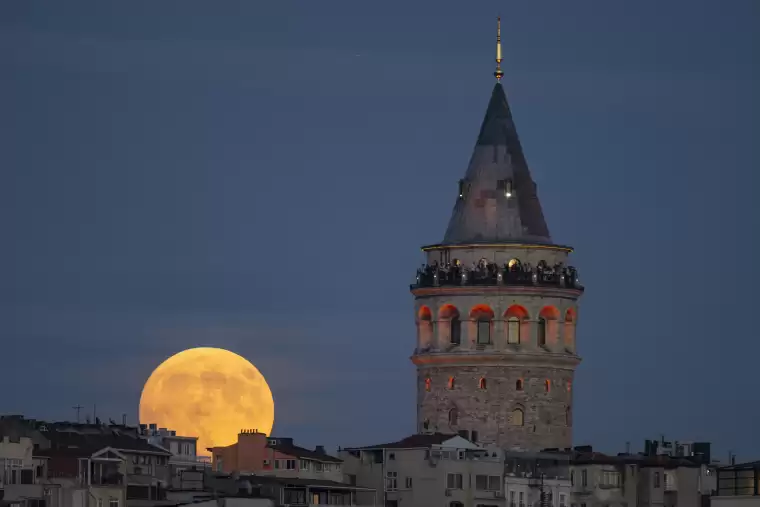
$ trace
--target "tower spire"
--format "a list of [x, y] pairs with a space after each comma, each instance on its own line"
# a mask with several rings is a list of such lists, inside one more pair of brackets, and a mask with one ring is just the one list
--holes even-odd
[[500, 17], [497, 17], [497, 33], [496, 56], [496, 69], [494, 75], [499, 83], [504, 74], [501, 68], [502, 57], [501, 44], [501, 31], [500, 27], [501, 25], [500, 21]]

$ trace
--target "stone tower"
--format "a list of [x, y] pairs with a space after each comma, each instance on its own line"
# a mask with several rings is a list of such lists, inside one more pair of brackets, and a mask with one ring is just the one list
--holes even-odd
[[575, 329], [578, 317], [577, 301], [583, 292], [576, 270], [567, 263], [572, 249], [552, 241], [500, 79], [500, 47], [498, 43], [496, 81], [467, 171], [459, 182], [454, 210], [441, 244], [422, 247], [427, 259], [410, 290], [415, 298], [417, 345], [412, 360], [417, 368], [417, 431], [460, 432], [479, 442], [529, 450], [571, 447], [573, 376], [580, 359], [576, 353]]

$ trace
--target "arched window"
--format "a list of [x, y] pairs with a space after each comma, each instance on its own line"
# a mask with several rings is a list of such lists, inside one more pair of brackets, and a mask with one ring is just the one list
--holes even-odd
[[431, 389], [431, 378], [426, 378], [425, 381], [425, 389], [428, 393]]
[[454, 389], [455, 385], [455, 379], [453, 376], [448, 378], [448, 389]]
[[519, 391], [523, 391], [524, 384], [522, 379], [517, 379], [516, 384], [516, 390]]
[[440, 329], [439, 343], [448, 343], [457, 345], [461, 344], [461, 322], [459, 312], [455, 306], [448, 304], [444, 304], [439, 310], [439, 331]]
[[448, 415], [449, 425], [453, 427], [457, 425], [458, 423], [458, 409], [455, 407], [450, 410]]
[[576, 314], [574, 309], [571, 308], [566, 311], [565, 315], [564, 330], [564, 338], [565, 348], [571, 352], [574, 352], [575, 348], [575, 334], [576, 318]]
[[489, 306], [480, 304], [482, 305], [476, 305], [470, 312], [470, 317], [476, 324], [476, 343], [480, 345], [491, 344], [491, 321], [493, 320], [494, 314]]
[[514, 305], [509, 307], [504, 314], [507, 324], [507, 344], [520, 344], [523, 335], [529, 331], [527, 327], [528, 323], [528, 313], [526, 309], [519, 305]]
[[419, 308], [418, 317], [418, 325], [419, 347], [423, 349], [428, 348], [432, 345], [433, 334], [432, 313], [430, 309], [426, 305]]
[[514, 426], [524, 426], [524, 413], [521, 408], [517, 408], [512, 411], [510, 419], [510, 424]]
[[551, 388], [551, 383], [549, 379], [545, 380], [545, 392], [548, 393], [550, 392]]
[[538, 332], [537, 339], [538, 347], [542, 347], [546, 346], [547, 328], [547, 322], [543, 317], [539, 317], [537, 330]]
[[480, 378], [479, 383], [479, 389], [485, 390], [487, 387], [487, 383], [485, 378]]
[[461, 322], [458, 317], [453, 317], [450, 321], [450, 343], [459, 345], [461, 342]]
[[538, 346], [542, 347], [547, 346], [554, 346], [557, 340], [559, 312], [554, 306], [546, 306], [540, 311], [538, 325], [538, 337], [537, 335]]

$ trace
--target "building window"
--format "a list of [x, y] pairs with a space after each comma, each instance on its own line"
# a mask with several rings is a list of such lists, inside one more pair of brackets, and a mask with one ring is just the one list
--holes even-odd
[[458, 473], [447, 473], [447, 489], [462, 489], [463, 482], [462, 479], [462, 474]]
[[551, 388], [551, 383], [549, 379], [545, 380], [545, 392], [548, 393], [550, 392]]
[[295, 470], [296, 468], [296, 460], [290, 459], [288, 460], [286, 460], [286, 469], [289, 470]]
[[119, 507], [119, 499], [115, 497], [110, 497], [109, 500], [109, 507]]
[[660, 473], [658, 472], [654, 472], [654, 488], [660, 488]]
[[103, 500], [102, 498], [98, 498], [97, 501], [97, 507], [103, 507]]
[[412, 489], [412, 483], [413, 485], [412, 477], [406, 477], [405, 480], [405, 488], [409, 490], [410, 489]]
[[523, 391], [523, 380], [521, 379], [517, 379], [516, 384], [516, 390], [519, 391]]
[[571, 408], [568, 406], [567, 408], [566, 406], [565, 417], [565, 422], [566, 426], [570, 427], [572, 424], [571, 416], [572, 416], [571, 412]]
[[458, 412], [457, 408], [453, 408], [449, 411], [449, 415], [448, 417], [450, 426], [456, 426], [458, 423]]
[[472, 430], [471, 433], [471, 440], [473, 443], [477, 443], [478, 439], [478, 431], [474, 430]]
[[395, 460], [395, 453], [392, 452], [388, 454], [388, 459], [391, 460]]
[[619, 488], [621, 484], [621, 476], [619, 472], [607, 471], [603, 471], [601, 479], [602, 485], [614, 488]]
[[426, 378], [425, 381], [425, 391], [430, 392], [431, 388], [431, 380], [430, 378]]
[[571, 486], [573, 486], [575, 485], [574, 476], [574, 471], [571, 471], [570, 474], [570, 480]]
[[307, 460], [300, 460], [300, 469], [305, 471], [310, 469], [310, 462]]
[[486, 475], [476, 475], [475, 479], [475, 486], [477, 490], [481, 490], [482, 491], [487, 490], [488, 482], [488, 476]]
[[480, 378], [479, 383], [479, 389], [485, 390], [487, 387], [486, 379], [484, 378]]
[[461, 342], [461, 322], [458, 316], [453, 316], [450, 321], [450, 339], [451, 343], [459, 345]]
[[538, 324], [538, 346], [542, 347], [546, 346], [547, 326], [547, 320], [543, 317], [539, 317]]
[[397, 491], [397, 472], [386, 472], [386, 491]]
[[448, 382], [448, 389], [453, 390], [455, 386], [455, 378], [453, 377], [449, 377]]
[[587, 471], [588, 470], [584, 469], [581, 474], [582, 475], [581, 480], [582, 484], [582, 487], [587, 487], [588, 485], [588, 476]]
[[521, 322], [518, 317], [513, 316], [508, 318], [507, 325], [507, 342], [510, 344], [520, 344], [520, 332]]
[[560, 501], [560, 506], [558, 507], [566, 507], [566, 496], [565, 494], [561, 494], [559, 495]]
[[524, 492], [520, 491], [522, 492], [519, 492], [519, 503], [520, 507], [522, 507], [525, 505], [524, 502]]
[[524, 426], [524, 413], [521, 408], [517, 408], [512, 411], [510, 421], [512, 426]]
[[491, 328], [490, 321], [482, 318], [477, 321], [477, 343], [481, 345], [490, 344], [491, 342], [490, 330]]

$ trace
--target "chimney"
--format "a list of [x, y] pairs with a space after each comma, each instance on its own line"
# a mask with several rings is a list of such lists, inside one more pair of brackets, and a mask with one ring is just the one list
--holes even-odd
[[123, 414], [122, 415], [122, 425], [125, 426], [127, 425], [127, 414], [125, 413]]
[[318, 454], [322, 454], [322, 455], [326, 454], [325, 449], [323, 445], [317, 445], [315, 449], [315, 452]]

